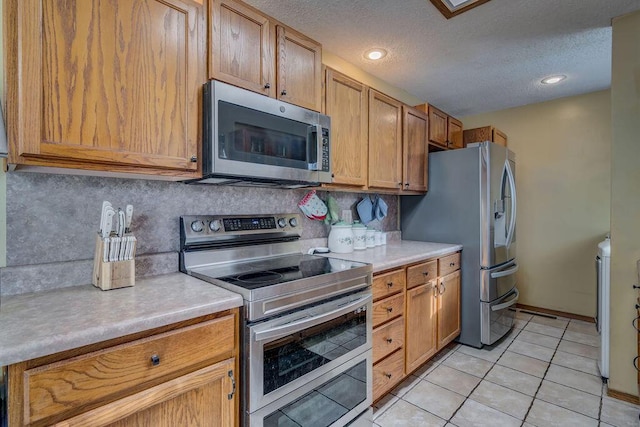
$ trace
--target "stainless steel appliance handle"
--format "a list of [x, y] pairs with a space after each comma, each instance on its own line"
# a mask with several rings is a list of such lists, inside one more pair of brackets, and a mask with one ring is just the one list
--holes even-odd
[[506, 245], [507, 249], [511, 244], [515, 230], [516, 220], [516, 194], [515, 177], [512, 170], [508, 159], [505, 164], [507, 175], [511, 189], [511, 215], [509, 227], [506, 239]]
[[254, 333], [254, 337], [255, 341], [263, 341], [269, 339], [275, 339], [325, 322], [334, 318], [352, 311], [357, 308], [372, 301], [372, 295], [367, 295], [348, 303], [336, 309], [320, 315], [298, 321], [293, 322], [262, 331], [258, 331]]
[[517, 288], [515, 290], [515, 296], [507, 302], [496, 305], [495, 306], [491, 306], [491, 310], [494, 311], [499, 311], [509, 307], [516, 304], [518, 300], [519, 296], [519, 292]]
[[492, 278], [498, 278], [511, 275], [518, 271], [519, 267], [517, 264], [511, 268], [497, 272], [491, 273], [490, 276]]
[[316, 159], [315, 168], [312, 167], [313, 163], [309, 163], [310, 170], [317, 171], [321, 170], [323, 150], [322, 137], [322, 126], [319, 124], [310, 125], [316, 130], [313, 133], [317, 134], [315, 139], [316, 147]]

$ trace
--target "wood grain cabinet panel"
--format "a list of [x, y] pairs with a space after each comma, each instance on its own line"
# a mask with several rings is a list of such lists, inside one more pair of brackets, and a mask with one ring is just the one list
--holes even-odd
[[460, 317], [460, 271], [458, 270], [439, 279], [438, 317], [438, 349], [442, 348], [458, 336], [461, 328]]
[[267, 16], [243, 3], [231, 0], [211, 0], [210, 36], [209, 77], [273, 97], [276, 89], [275, 74], [275, 60], [273, 53], [275, 42], [275, 27]]
[[401, 317], [377, 328], [373, 333], [373, 363], [375, 363], [403, 346], [405, 339], [405, 319]]
[[369, 173], [368, 186], [375, 188], [400, 190], [402, 183], [402, 104], [396, 100], [371, 89], [369, 93]]
[[9, 163], [21, 165], [32, 165], [140, 173], [185, 177], [197, 176], [200, 153], [201, 87], [205, 80], [205, 16], [202, 2], [187, 0], [89, 0], [70, 2], [35, 0], [6, 0], [5, 5], [7, 76], [7, 124], [11, 146]]
[[325, 113], [331, 117], [331, 163], [333, 175], [333, 183], [357, 186], [367, 186], [368, 146], [368, 89], [365, 85], [334, 70], [327, 68], [325, 90], [326, 102]]
[[404, 378], [404, 350], [399, 350], [373, 366], [373, 401], [378, 400]]
[[402, 315], [404, 312], [404, 292], [399, 294], [388, 297], [373, 304], [373, 328], [389, 320]]
[[374, 301], [375, 301], [393, 294], [403, 291], [405, 287], [406, 278], [404, 268], [386, 273], [377, 275], [373, 278], [372, 292]]
[[440, 258], [438, 261], [438, 268], [440, 276], [445, 276], [454, 271], [460, 269], [460, 253], [456, 253]]
[[417, 286], [425, 284], [437, 278], [438, 264], [438, 260], [434, 260], [412, 266], [407, 268], [407, 290]]
[[405, 358], [406, 364], [405, 372], [409, 373], [416, 369], [434, 355], [438, 351], [437, 330], [437, 307], [438, 298], [437, 295], [437, 280], [435, 279], [425, 284], [414, 288], [407, 291], [406, 315], [406, 354]]
[[320, 44], [289, 28], [278, 25], [276, 30], [277, 34], [277, 98], [315, 111], [320, 111], [322, 106], [322, 65], [321, 61], [322, 49]]
[[428, 115], [416, 109], [405, 106], [402, 107], [403, 115], [403, 190], [422, 192], [427, 192], [428, 166], [428, 134], [429, 126]]
[[482, 127], [464, 130], [463, 137], [464, 145], [477, 142], [490, 141], [503, 146], [507, 147], [507, 135], [503, 132], [496, 128], [492, 126], [486, 126]]
[[448, 115], [442, 111], [430, 105], [428, 106], [429, 124], [429, 141], [446, 148], [448, 140], [447, 127], [447, 121]]
[[449, 148], [455, 149], [464, 148], [463, 139], [463, 125], [461, 121], [450, 116], [447, 116], [447, 140], [449, 144]]

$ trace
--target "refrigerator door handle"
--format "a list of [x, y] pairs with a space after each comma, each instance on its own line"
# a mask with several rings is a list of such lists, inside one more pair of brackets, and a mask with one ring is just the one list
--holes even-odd
[[519, 292], [517, 288], [514, 291], [515, 296], [512, 298], [507, 302], [496, 305], [491, 306], [491, 310], [494, 311], [499, 311], [514, 305], [517, 303], [519, 296]]
[[504, 270], [497, 272], [491, 273], [490, 276], [492, 278], [498, 278], [511, 275], [517, 272], [519, 268], [520, 267], [516, 264], [515, 266], [506, 270]]
[[506, 241], [506, 247], [509, 247], [511, 245], [513, 237], [515, 231], [516, 219], [516, 193], [515, 178], [508, 159], [505, 164], [505, 168], [511, 189], [511, 215], [509, 227], [507, 234]]

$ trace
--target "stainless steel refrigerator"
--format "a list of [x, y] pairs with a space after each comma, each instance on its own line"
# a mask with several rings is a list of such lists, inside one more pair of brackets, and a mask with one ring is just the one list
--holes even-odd
[[490, 142], [468, 144], [467, 148], [430, 153], [428, 167], [428, 193], [423, 196], [401, 196], [401, 227], [403, 240], [458, 243], [463, 245], [461, 260], [461, 329], [459, 342], [479, 348], [496, 342], [510, 330], [514, 322], [515, 306], [519, 295], [516, 285], [516, 221], [515, 154], [506, 148]]

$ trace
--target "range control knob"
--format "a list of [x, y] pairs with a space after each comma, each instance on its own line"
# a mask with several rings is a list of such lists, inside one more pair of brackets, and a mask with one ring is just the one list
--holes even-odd
[[286, 219], [284, 218], [279, 218], [277, 221], [279, 228], [283, 228], [286, 227], [287, 223]]
[[219, 220], [212, 220], [209, 224], [210, 231], [217, 232], [221, 229], [221, 225]]
[[202, 221], [198, 220], [191, 222], [191, 229], [195, 232], [202, 232], [204, 227], [204, 223]]
[[297, 227], [298, 223], [297, 219], [295, 218], [291, 218], [289, 221], [290, 226], [293, 227]]

